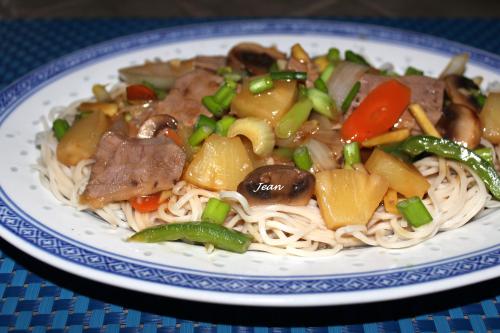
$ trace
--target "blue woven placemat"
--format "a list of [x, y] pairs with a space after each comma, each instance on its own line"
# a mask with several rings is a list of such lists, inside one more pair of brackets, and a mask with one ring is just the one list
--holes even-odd
[[[0, 239], [0, 332], [103, 332], [236, 333], [283, 333], [384, 332], [500, 332], [500, 279], [439, 294], [377, 304], [311, 309], [268, 309], [220, 306], [155, 297], [98, 284], [54, 269], [25, 255]], [[101, 41], [131, 33], [183, 24], [206, 21], [189, 19], [111, 19], [73, 20], [30, 20], [0, 21], [0, 88], [33, 69], [64, 54]], [[374, 19], [344, 19], [351, 21], [384, 25], [427, 33], [464, 43], [496, 53], [500, 53], [500, 20], [448, 19]]]

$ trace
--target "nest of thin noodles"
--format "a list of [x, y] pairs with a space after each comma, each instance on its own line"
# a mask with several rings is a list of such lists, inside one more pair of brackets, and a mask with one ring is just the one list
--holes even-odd
[[[198, 221], [207, 202], [211, 197], [222, 198], [231, 204], [232, 208], [224, 226], [252, 235], [254, 240], [249, 249], [283, 255], [288, 254], [300, 256], [320, 256], [333, 255], [346, 247], [361, 246], [379, 246], [387, 248], [402, 248], [412, 246], [432, 237], [439, 232], [457, 228], [468, 222], [485, 208], [497, 207], [499, 203], [492, 200], [482, 181], [467, 167], [456, 162], [434, 157], [427, 157], [414, 164], [432, 185], [423, 201], [433, 218], [432, 222], [417, 229], [412, 228], [401, 216], [386, 212], [382, 206], [378, 208], [367, 225], [344, 226], [334, 231], [326, 228], [316, 201], [312, 199], [307, 206], [270, 205], [266, 206], [250, 207], [245, 198], [237, 192], [215, 192], [198, 188], [183, 181], [178, 182], [172, 190], [171, 196], [154, 213], [140, 213], [132, 209], [128, 202], [113, 203], [93, 212], [112, 225], [138, 231], [157, 224], [177, 222]], [[41, 148], [41, 155], [37, 165], [41, 182], [58, 200], [79, 210], [91, 210], [79, 203], [79, 196], [83, 191], [89, 179], [92, 160], [83, 160], [73, 167], [68, 167], [58, 162], [55, 152], [57, 142], [50, 130], [48, 123], [57, 116], [71, 119], [76, 113], [76, 106], [80, 102], [76, 102], [67, 108], [54, 109], [45, 122], [45, 132], [39, 133], [38, 142]], [[482, 144], [492, 146], [487, 141]]]

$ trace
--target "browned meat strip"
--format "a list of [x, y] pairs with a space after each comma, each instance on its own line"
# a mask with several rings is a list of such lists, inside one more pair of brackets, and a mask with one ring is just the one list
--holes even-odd
[[160, 114], [169, 114], [185, 125], [192, 126], [196, 121], [200, 114], [211, 115], [202, 104], [201, 99], [205, 96], [212, 95], [216, 92], [223, 80], [221, 77], [202, 69], [196, 69], [182, 76], [177, 79], [174, 86], [166, 98], [158, 104], [155, 113]]
[[95, 157], [96, 162], [92, 167], [90, 180], [81, 198], [82, 202], [94, 208], [98, 208], [108, 203], [129, 199], [136, 196], [152, 194], [162, 190], [169, 190], [181, 176], [185, 160], [185, 154], [182, 149], [164, 136], [160, 136], [149, 139], [143, 139], [127, 138], [113, 132], [107, 132], [101, 139]]
[[[436, 124], [442, 115], [442, 111], [444, 91], [444, 83], [440, 80], [435, 79], [423, 76], [405, 76], [396, 78], [399, 81], [410, 88], [412, 92], [411, 99], [411, 103], [416, 103], [420, 104], [433, 124]], [[348, 112], [349, 115], [374, 88], [383, 82], [393, 78], [389, 77], [365, 73], [360, 80], [361, 84], [360, 90]], [[419, 129], [414, 119], [407, 109], [400, 119], [397, 126], [401, 128]]]

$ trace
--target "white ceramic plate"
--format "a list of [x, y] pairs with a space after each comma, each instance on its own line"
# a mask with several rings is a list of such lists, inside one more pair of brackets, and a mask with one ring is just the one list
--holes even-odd
[[92, 83], [116, 83], [118, 68], [156, 58], [188, 58], [198, 54], [225, 54], [231, 46], [240, 41], [255, 41], [266, 45], [275, 44], [283, 51], [298, 41], [311, 53], [320, 54], [333, 45], [343, 50], [348, 48], [366, 55], [376, 66], [390, 61], [400, 73], [410, 64], [423, 69], [430, 75], [436, 75], [445, 66], [451, 55], [466, 51], [472, 55], [468, 73], [484, 76], [486, 82], [500, 79], [500, 57], [482, 51], [428, 36], [373, 26], [355, 24], [297, 20], [223, 22], [154, 31], [118, 39], [79, 51], [49, 64], [27, 75], [0, 93], [0, 149], [2, 156], [0, 171], [0, 233], [2, 237], [27, 253], [49, 264], [81, 276], [105, 283], [150, 293], [200, 301], [234, 304], [278, 306], [302, 306], [356, 303], [407, 297], [461, 286], [500, 276], [500, 212], [496, 212], [456, 230], [440, 234], [434, 238], [410, 249], [394, 250], [367, 248], [344, 251], [334, 257], [314, 259], [276, 256], [254, 252], [238, 255], [223, 251], [207, 254], [203, 248], [180, 243], [154, 244], [130, 244], [122, 241], [130, 232], [115, 229], [89, 215], [61, 205], [40, 183], [32, 167], [39, 155], [33, 141], [36, 132], [41, 131], [40, 116], [47, 115], [52, 106], [65, 106], [76, 99], [89, 97]]

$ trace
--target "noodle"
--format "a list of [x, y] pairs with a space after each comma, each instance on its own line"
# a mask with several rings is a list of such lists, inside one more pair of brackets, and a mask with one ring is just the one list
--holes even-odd
[[[236, 191], [214, 192], [198, 188], [181, 180], [172, 188], [170, 197], [154, 213], [140, 213], [134, 210], [128, 202], [109, 204], [92, 212], [115, 227], [126, 227], [136, 232], [157, 224], [200, 220], [204, 207], [210, 198], [221, 198], [231, 203], [231, 212], [225, 223], [226, 227], [252, 235], [254, 240], [249, 249], [280, 255], [313, 256], [328, 256], [336, 254], [344, 248], [356, 246], [379, 246], [387, 248], [402, 248], [412, 246], [432, 237], [439, 232], [457, 228], [465, 224], [485, 208], [495, 208], [500, 206], [497, 201], [492, 200], [482, 181], [467, 167], [459, 163], [435, 157], [427, 157], [414, 164], [429, 181], [431, 185], [423, 202], [433, 217], [432, 222], [416, 229], [410, 227], [401, 216], [387, 213], [382, 206], [378, 208], [367, 225], [344, 226], [334, 231], [326, 228], [315, 200], [311, 200], [307, 206], [298, 207], [278, 204], [265, 206], [251, 207], [243, 196]], [[80, 210], [91, 210], [79, 202], [79, 195], [83, 192], [90, 176], [90, 170], [94, 160], [83, 160], [73, 167], [68, 167], [58, 162], [55, 151], [57, 142], [46, 126], [46, 131], [39, 135], [41, 154], [37, 167], [41, 183], [62, 203]], [[76, 114], [75, 103], [66, 109], [57, 109], [49, 115], [49, 119], [57, 115], [70, 118]], [[494, 148], [489, 142], [481, 142], [486, 146]], [[494, 154], [495, 162], [498, 157]]]

